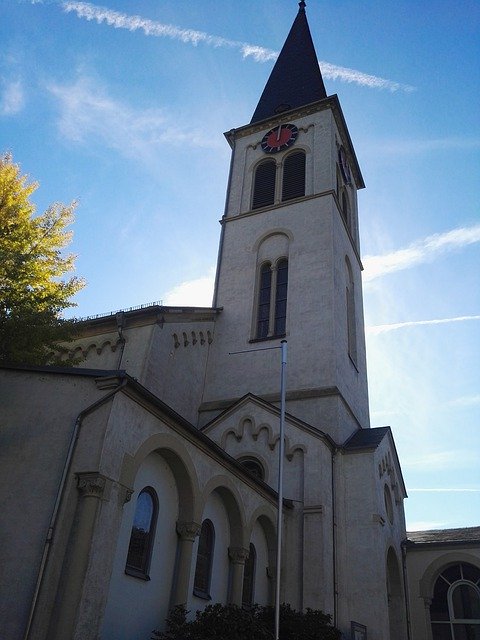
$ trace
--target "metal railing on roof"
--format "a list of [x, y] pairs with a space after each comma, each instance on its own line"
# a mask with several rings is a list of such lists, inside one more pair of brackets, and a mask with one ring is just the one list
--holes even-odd
[[149, 307], [158, 306], [163, 306], [163, 301], [161, 300], [138, 305], [127, 308], [105, 313], [93, 315], [82, 317], [77, 320], [82, 321], [86, 321], [109, 317], [114, 316], [118, 313], [127, 312], [144, 309]]

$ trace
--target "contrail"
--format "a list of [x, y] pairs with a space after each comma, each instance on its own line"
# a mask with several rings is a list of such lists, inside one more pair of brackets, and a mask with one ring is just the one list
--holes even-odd
[[426, 325], [449, 324], [447, 323], [461, 322], [475, 320], [480, 320], [480, 315], [474, 315], [472, 316], [463, 316], [450, 318], [414, 321], [409, 321], [405, 322], [370, 326], [366, 328], [367, 334], [376, 335], [408, 327]]
[[[179, 28], [173, 25], [165, 24], [138, 16], [125, 14], [103, 7], [84, 2], [66, 1], [61, 4], [65, 12], [74, 12], [79, 17], [90, 21], [94, 20], [99, 24], [104, 23], [115, 28], [124, 29], [131, 31], [142, 31], [146, 36], [166, 37], [196, 46], [201, 43], [218, 48], [240, 49], [243, 58], [251, 57], [258, 62], [263, 62], [274, 60], [278, 57], [278, 52], [267, 48], [239, 41], [232, 40], [195, 30]], [[398, 90], [407, 91], [413, 91], [414, 87], [360, 72], [352, 69], [337, 66], [327, 62], [320, 62], [324, 77], [333, 80], [340, 80], [346, 82], [374, 88], [387, 89], [393, 92]]]

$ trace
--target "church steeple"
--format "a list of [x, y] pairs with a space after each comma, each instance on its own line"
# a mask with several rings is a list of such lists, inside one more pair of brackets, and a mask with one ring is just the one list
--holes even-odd
[[260, 121], [282, 112], [312, 103], [327, 97], [323, 81], [305, 12], [305, 2], [302, 0], [299, 4], [299, 11], [268, 80], [252, 118], [251, 123]]

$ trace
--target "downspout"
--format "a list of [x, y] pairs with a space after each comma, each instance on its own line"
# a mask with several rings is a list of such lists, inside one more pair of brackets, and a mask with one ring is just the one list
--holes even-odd
[[214, 287], [214, 291], [212, 305], [213, 309], [217, 307], [218, 288], [220, 272], [223, 254], [223, 249], [225, 230], [226, 219], [230, 197], [234, 158], [235, 154], [235, 129], [231, 129], [227, 134], [231, 136], [232, 142], [232, 150], [229, 169], [229, 173], [227, 187], [224, 210], [221, 222], [221, 232], [217, 260], [217, 266]]
[[31, 630], [43, 581], [54, 536], [58, 516], [63, 499], [65, 487], [70, 471], [72, 461], [76, 446], [78, 440], [83, 419], [90, 413], [109, 400], [127, 384], [127, 379], [123, 378], [121, 384], [98, 400], [93, 403], [80, 412], [77, 417], [74, 426], [58, 489], [54, 506], [49, 525], [45, 542], [39, 571], [24, 636], [24, 640], [28, 640]]
[[338, 596], [337, 573], [337, 568], [336, 564], [337, 560], [337, 533], [336, 510], [335, 474], [335, 457], [338, 450], [334, 449], [332, 452], [331, 463], [331, 485], [332, 507], [332, 552], [333, 574], [334, 605], [333, 618], [333, 626], [337, 627], [338, 617]]
[[406, 540], [401, 542], [402, 561], [403, 583], [404, 588], [405, 608], [407, 627], [407, 636], [408, 640], [411, 640], [411, 630], [409, 598], [407, 576], [406, 554], [407, 554], [406, 544]]

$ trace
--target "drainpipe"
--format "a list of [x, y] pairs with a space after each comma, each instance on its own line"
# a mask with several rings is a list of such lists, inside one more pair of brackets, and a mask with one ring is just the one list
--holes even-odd
[[332, 506], [332, 551], [333, 573], [334, 606], [333, 617], [333, 625], [337, 628], [338, 616], [338, 592], [336, 559], [337, 553], [337, 533], [336, 510], [335, 474], [335, 457], [338, 450], [334, 449], [332, 452], [331, 463], [331, 484]]
[[80, 412], [77, 417], [74, 426], [58, 489], [54, 506], [49, 525], [45, 542], [40, 566], [34, 593], [30, 609], [27, 623], [23, 638], [27, 640], [29, 639], [43, 581], [54, 536], [58, 516], [63, 499], [65, 487], [71, 468], [71, 464], [78, 440], [83, 420], [87, 415], [109, 400], [127, 384], [127, 378], [123, 377], [121, 384], [98, 400], [93, 403]]
[[406, 556], [407, 552], [406, 545], [406, 540], [403, 540], [401, 544], [402, 560], [403, 584], [404, 588], [405, 608], [407, 627], [407, 636], [408, 640], [411, 640], [411, 632], [410, 613], [409, 598], [407, 576]]
[[225, 230], [226, 221], [231, 189], [231, 183], [233, 171], [233, 165], [235, 153], [235, 129], [232, 129], [228, 132], [232, 140], [232, 150], [230, 162], [229, 172], [226, 195], [224, 211], [221, 223], [221, 232], [217, 260], [217, 266], [214, 287], [214, 292], [212, 304], [213, 309], [217, 307], [218, 288], [220, 271], [222, 261]]

